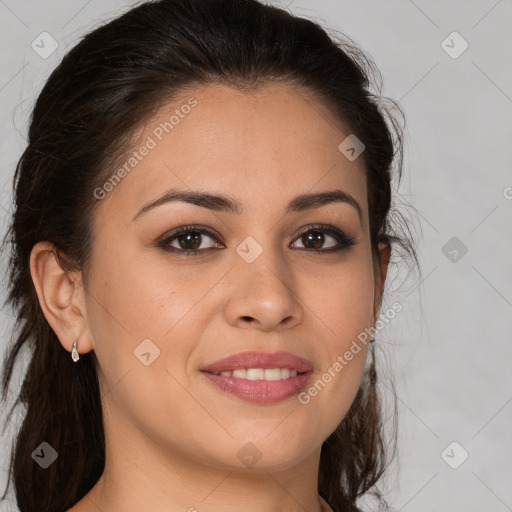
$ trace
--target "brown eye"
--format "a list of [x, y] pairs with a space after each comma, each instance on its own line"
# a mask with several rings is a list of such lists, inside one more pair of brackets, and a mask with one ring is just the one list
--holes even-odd
[[302, 235], [301, 240], [303, 244], [306, 248], [319, 249], [323, 246], [325, 239], [325, 234], [319, 231], [311, 231], [306, 234]]
[[[160, 247], [167, 251], [186, 254], [198, 254], [214, 248], [224, 248], [215, 242], [221, 237], [209, 229], [189, 226], [185, 226], [172, 232], [158, 243]], [[208, 238], [213, 241], [205, 247], [205, 242]]]
[[201, 244], [201, 240], [202, 234], [195, 232], [187, 232], [189, 233], [179, 235], [176, 239], [181, 248], [185, 250], [197, 250]]
[[[319, 226], [317, 227], [310, 227], [299, 234], [299, 238], [303, 246], [297, 248], [304, 248], [304, 249], [316, 252], [333, 252], [349, 248], [351, 246], [355, 245], [355, 238], [348, 236], [343, 232], [331, 226]], [[327, 247], [323, 245], [329, 243]]]

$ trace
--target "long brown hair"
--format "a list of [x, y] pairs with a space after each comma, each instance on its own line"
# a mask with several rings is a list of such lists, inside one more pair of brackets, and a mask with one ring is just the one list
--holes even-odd
[[[41, 240], [50, 241], [64, 270], [82, 272], [85, 289], [92, 243], [91, 222], [97, 200], [92, 192], [106, 182], [113, 164], [121, 158], [137, 128], [158, 108], [171, 100], [185, 87], [197, 84], [222, 83], [241, 89], [276, 80], [311, 91], [365, 144], [364, 159], [367, 183], [372, 255], [378, 272], [378, 242], [385, 241], [417, 258], [407, 230], [394, 230], [392, 220], [392, 179], [401, 180], [403, 127], [393, 112], [402, 113], [395, 103], [380, 96], [379, 73], [369, 58], [348, 37], [331, 36], [317, 24], [256, 0], [163, 0], [144, 3], [86, 35], [64, 58], [50, 76], [35, 103], [30, 123], [28, 143], [18, 163], [13, 182], [15, 205], [11, 224], [3, 242], [10, 241], [8, 301], [14, 309], [17, 329], [3, 365], [2, 400], [6, 401], [15, 363], [26, 346], [31, 353], [23, 384], [6, 420], [10, 420], [16, 404], [25, 407], [24, 419], [13, 444], [6, 495], [12, 478], [20, 512], [63, 512], [79, 501], [94, 485], [104, 471], [105, 447], [100, 394], [93, 352], [81, 356], [80, 364], [75, 365], [43, 315], [30, 274], [29, 264], [32, 247]], [[390, 451], [385, 441], [373, 345], [371, 349], [371, 366], [363, 377], [359, 391], [347, 415], [323, 445], [320, 458], [319, 492], [336, 512], [356, 510], [356, 499], [372, 492], [384, 509], [387, 505], [376, 485], [389, 463], [396, 441], [396, 428], [391, 434]], [[42, 469], [30, 456], [44, 440], [58, 451], [58, 460], [47, 469]]]

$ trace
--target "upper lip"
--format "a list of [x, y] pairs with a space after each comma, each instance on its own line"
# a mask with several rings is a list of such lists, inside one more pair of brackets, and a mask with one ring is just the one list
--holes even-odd
[[299, 373], [303, 373], [311, 371], [313, 367], [311, 362], [288, 352], [280, 352], [268, 353], [249, 351], [231, 355], [204, 367], [202, 371], [213, 373], [219, 373], [223, 371], [230, 371], [238, 369], [253, 368], [260, 368], [264, 369], [277, 368], [284, 368], [295, 369]]

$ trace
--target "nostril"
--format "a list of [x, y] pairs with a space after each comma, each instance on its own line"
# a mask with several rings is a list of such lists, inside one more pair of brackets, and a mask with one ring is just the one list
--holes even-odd
[[249, 316], [242, 316], [242, 319], [250, 322], [251, 320], [252, 322], [253, 318]]

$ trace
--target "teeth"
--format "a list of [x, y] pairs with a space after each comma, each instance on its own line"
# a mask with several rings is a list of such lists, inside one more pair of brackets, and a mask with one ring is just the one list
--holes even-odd
[[264, 372], [264, 379], [268, 381], [276, 380], [280, 380], [284, 378], [282, 374], [282, 370], [278, 368], [274, 368], [276, 369], [265, 369]]
[[265, 370], [261, 369], [256, 369], [252, 368], [246, 370], [246, 379], [249, 380], [260, 380], [265, 378]]
[[273, 368], [269, 369], [255, 368], [251, 368], [247, 369], [238, 369], [231, 371], [223, 371], [219, 374], [224, 377], [228, 377], [232, 376], [238, 378], [249, 380], [259, 380], [274, 381], [297, 376], [297, 370], [286, 368]]

